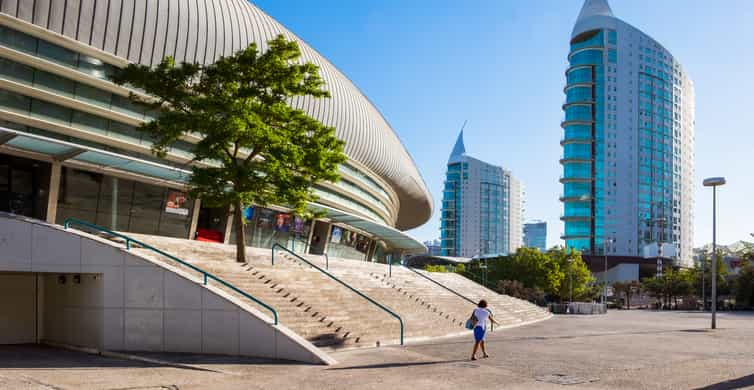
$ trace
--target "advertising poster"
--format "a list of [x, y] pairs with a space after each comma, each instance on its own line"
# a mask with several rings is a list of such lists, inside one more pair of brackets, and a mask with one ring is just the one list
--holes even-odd
[[276, 215], [275, 222], [275, 227], [274, 229], [279, 232], [288, 232], [290, 228], [290, 223], [289, 221], [291, 217], [289, 214], [280, 213]]
[[186, 208], [187, 197], [185, 193], [178, 191], [174, 191], [170, 190], [172, 191], [168, 191], [167, 200], [165, 208], [165, 212], [184, 216], [188, 216], [189, 212], [188, 208]]
[[297, 234], [303, 234], [305, 230], [305, 223], [304, 219], [296, 215], [293, 219], [293, 224], [292, 231]]
[[245, 221], [247, 221], [247, 222], [252, 220], [254, 212], [254, 208], [253, 206], [249, 206], [244, 209], [244, 213], [243, 213]]
[[359, 235], [357, 239], [356, 249], [362, 253], [366, 253], [368, 249], [369, 243], [369, 241], [367, 237], [360, 235]]
[[261, 228], [270, 229], [273, 227], [274, 222], [275, 212], [271, 210], [265, 209], [261, 209], [257, 212], [259, 213], [257, 223], [257, 227]]
[[341, 228], [337, 227], [333, 227], [332, 230], [331, 238], [331, 242], [334, 243], [339, 244], [341, 241], [343, 232]]

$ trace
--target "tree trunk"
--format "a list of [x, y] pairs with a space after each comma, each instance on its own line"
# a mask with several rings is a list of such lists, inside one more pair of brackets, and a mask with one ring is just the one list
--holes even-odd
[[234, 205], [235, 210], [233, 214], [234, 222], [234, 226], [236, 234], [236, 258], [237, 262], [242, 263], [246, 263], [245, 242], [245, 234], [243, 220], [243, 207], [240, 201], [236, 201]]

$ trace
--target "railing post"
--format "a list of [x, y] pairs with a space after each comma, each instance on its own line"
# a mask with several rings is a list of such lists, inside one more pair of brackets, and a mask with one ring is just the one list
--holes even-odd
[[277, 243], [272, 246], [272, 248], [271, 265], [275, 266], [275, 251]]
[[329, 257], [327, 253], [324, 253], [324, 254], [326, 261], [326, 269], [330, 270], [329, 269]]
[[130, 239], [126, 239], [126, 249], [129, 250], [131, 249], [131, 241]]
[[208, 278], [207, 273], [204, 273], [203, 276], [203, 281], [204, 285], [207, 285], [208, 283]]

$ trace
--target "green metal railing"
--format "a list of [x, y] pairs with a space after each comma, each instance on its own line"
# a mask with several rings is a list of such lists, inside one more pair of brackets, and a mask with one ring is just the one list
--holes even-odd
[[[465, 300], [471, 303], [476, 307], [478, 303], [467, 297], [448, 287], [432, 278], [417, 270], [413, 268], [408, 266], [403, 267], [407, 269], [443, 288]], [[494, 323], [490, 322], [490, 326], [491, 330], [494, 330]], [[487, 308], [490, 313], [494, 315], [491, 309]]]
[[166, 257], [203, 275], [203, 284], [207, 286], [209, 278], [210, 279], [228, 288], [246, 298], [258, 304], [271, 312], [274, 319], [274, 325], [278, 325], [278, 314], [276, 310], [267, 304], [214, 275], [157, 248], [125, 235], [85, 221], [74, 218], [67, 218], [64, 223], [64, 228], [67, 229], [72, 225], [77, 225], [82, 226], [109, 234], [109, 235], [123, 239], [128, 250], [131, 249], [132, 243]]
[[402, 318], [397, 314], [383, 305], [371, 298], [342, 280], [331, 274], [327, 271], [314, 264], [282, 245], [275, 243], [272, 248], [272, 265], [275, 265], [275, 256], [276, 250], [282, 250], [292, 255], [339, 283], [389, 314], [398, 320], [400, 324], [400, 344], [404, 346], [404, 324]]

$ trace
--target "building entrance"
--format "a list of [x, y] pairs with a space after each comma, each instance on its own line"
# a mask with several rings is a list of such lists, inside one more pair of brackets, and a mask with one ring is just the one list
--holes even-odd
[[44, 220], [46, 216], [47, 199], [49, 187], [50, 169], [50, 164], [39, 161], [21, 158], [0, 154], [0, 211], [8, 212], [25, 216]]

